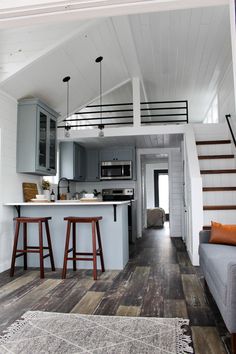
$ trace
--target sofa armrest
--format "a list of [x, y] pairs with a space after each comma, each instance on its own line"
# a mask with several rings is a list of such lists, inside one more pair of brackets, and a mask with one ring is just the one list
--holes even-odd
[[227, 290], [227, 305], [226, 303], [227, 309], [227, 326], [229, 330], [232, 334], [236, 332], [236, 262], [229, 262], [228, 265], [228, 269]]
[[209, 230], [202, 230], [204, 231], [200, 231], [199, 234], [199, 243], [208, 243], [210, 239], [211, 233], [211, 231]]

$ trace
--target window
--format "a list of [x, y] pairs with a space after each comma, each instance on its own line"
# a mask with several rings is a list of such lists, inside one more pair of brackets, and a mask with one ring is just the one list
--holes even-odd
[[204, 120], [203, 123], [217, 123], [219, 122], [218, 109], [218, 98], [216, 95], [212, 103]]

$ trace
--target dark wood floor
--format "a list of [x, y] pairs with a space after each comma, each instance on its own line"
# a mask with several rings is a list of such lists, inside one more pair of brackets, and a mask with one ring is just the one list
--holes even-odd
[[9, 272], [0, 273], [0, 332], [7, 328], [10, 324], [28, 310], [35, 310], [107, 315], [147, 316], [170, 317], [180, 317], [189, 318], [194, 342], [195, 353], [204, 354], [218, 354], [226, 353], [222, 340], [227, 334], [225, 327], [216, 306], [209, 293], [205, 288], [202, 276], [198, 267], [192, 267], [181, 238], [169, 238], [167, 226], [164, 230], [152, 229], [146, 231], [143, 238], [131, 249], [131, 258], [124, 271], [107, 271], [100, 276], [98, 281], [93, 281], [91, 271], [70, 271], [66, 280], [61, 280], [59, 271], [53, 272], [47, 271], [45, 280], [39, 280], [39, 270], [26, 270], [18, 269], [13, 279], [9, 277]]

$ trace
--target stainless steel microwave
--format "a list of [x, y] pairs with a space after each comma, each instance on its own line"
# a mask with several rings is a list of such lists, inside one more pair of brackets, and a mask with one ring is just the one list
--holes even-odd
[[127, 180], [132, 179], [132, 161], [102, 161], [100, 167], [100, 179], [103, 180], [113, 180], [117, 179], [122, 180]]

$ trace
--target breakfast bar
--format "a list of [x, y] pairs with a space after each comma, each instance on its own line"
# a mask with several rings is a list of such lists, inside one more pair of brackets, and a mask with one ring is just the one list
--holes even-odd
[[[66, 223], [63, 217], [72, 216], [82, 217], [97, 216], [103, 216], [100, 225], [101, 235], [104, 257], [105, 269], [110, 270], [115, 269], [119, 270], [123, 269], [128, 261], [129, 255], [128, 224], [128, 209], [129, 201], [114, 201], [110, 202], [98, 201], [92, 201], [88, 202], [82, 201], [65, 200], [52, 203], [48, 202], [6, 203], [5, 206], [11, 207], [15, 207], [18, 212], [20, 211], [21, 216], [30, 217], [46, 217], [51, 216], [50, 226], [50, 230], [55, 263], [56, 268], [62, 268], [63, 264], [64, 249], [66, 232]], [[80, 253], [92, 248], [90, 235], [91, 231], [90, 225], [80, 224], [77, 231], [77, 242]], [[29, 243], [34, 244], [35, 238], [34, 236], [38, 231], [35, 225], [30, 225], [28, 235], [29, 239]], [[38, 267], [38, 255], [33, 254], [28, 256], [28, 265], [32, 267]], [[92, 269], [92, 262], [78, 261], [78, 269]], [[50, 267], [49, 260], [45, 258], [45, 267]], [[68, 262], [68, 268], [72, 268], [72, 262]], [[100, 269], [100, 261], [98, 257], [98, 269]]]

